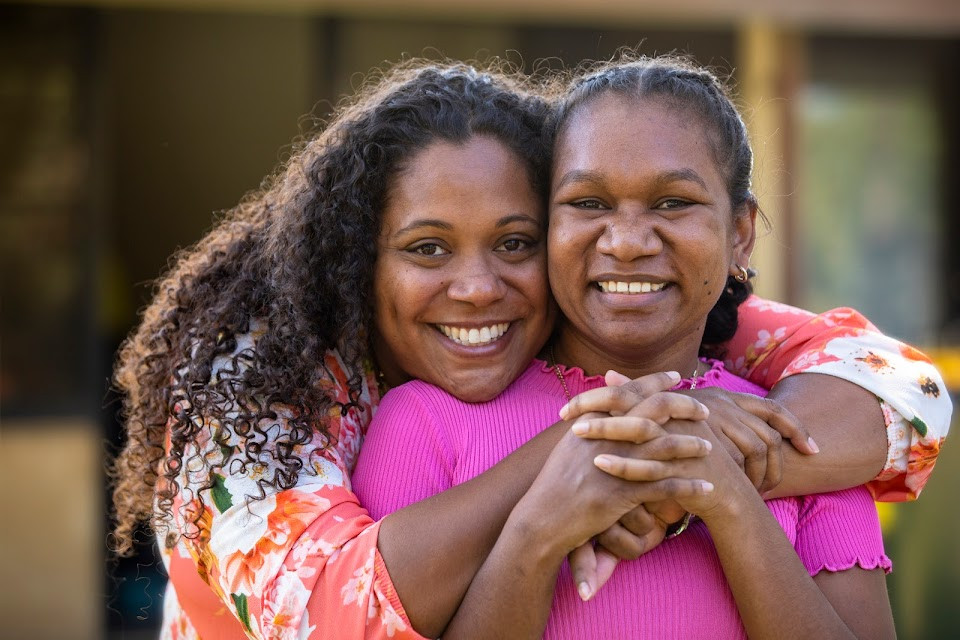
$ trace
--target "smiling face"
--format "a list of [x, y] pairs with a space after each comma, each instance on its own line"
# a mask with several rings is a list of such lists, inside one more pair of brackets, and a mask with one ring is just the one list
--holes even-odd
[[461, 145], [438, 141], [415, 155], [392, 183], [383, 215], [374, 274], [375, 326], [374, 348], [380, 365], [391, 385], [413, 377], [432, 383], [465, 400], [475, 402], [494, 398], [522, 372], [549, 336], [554, 319], [546, 276], [544, 205], [530, 184], [527, 168], [511, 150], [491, 137], [477, 136]]
[[736, 273], [735, 263], [746, 264], [753, 244], [755, 210], [748, 204], [733, 212], [723, 170], [716, 162], [709, 134], [697, 117], [662, 100], [628, 98], [609, 93], [580, 105], [567, 123], [555, 150], [550, 202], [549, 271], [553, 293], [566, 319], [561, 327], [558, 349], [564, 360], [594, 375], [613, 368], [629, 375], [675, 369], [686, 376], [693, 370], [708, 313], [717, 301], [728, 274]]

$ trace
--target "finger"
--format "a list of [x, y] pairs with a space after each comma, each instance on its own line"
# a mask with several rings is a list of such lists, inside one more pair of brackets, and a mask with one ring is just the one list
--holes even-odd
[[[657, 518], [650, 511], [647, 504], [641, 504], [625, 514], [621, 517], [619, 522], [623, 527], [636, 536], [641, 537], [645, 535], [658, 526]], [[667, 504], [665, 503], [652, 503], [655, 504]]]
[[781, 434], [772, 428], [763, 420], [749, 413], [741, 414], [741, 420], [745, 427], [751, 429], [763, 442], [766, 448], [766, 466], [763, 479], [758, 487], [759, 491], [768, 491], [776, 486], [781, 482], [783, 469], [782, 447], [783, 439]]
[[743, 457], [743, 469], [752, 484], [759, 489], [763, 483], [766, 474], [767, 460], [767, 446], [755, 431], [741, 421], [737, 420], [722, 425], [723, 433], [737, 448]]
[[612, 417], [608, 416], [590, 419], [579, 418], [571, 427], [572, 432], [581, 437], [589, 439], [602, 439], [614, 441], [630, 442], [639, 444], [665, 434], [662, 428], [658, 423], [642, 417], [626, 416]]
[[615, 569], [619, 561], [618, 557], [609, 552], [604, 547], [600, 546], [596, 548], [596, 580], [593, 594], [595, 594], [600, 590], [610, 577]]
[[645, 550], [642, 539], [618, 523], [615, 523], [597, 536], [597, 540], [598, 544], [620, 559], [630, 560], [639, 557]]
[[784, 439], [789, 440], [796, 450], [807, 455], [819, 453], [819, 447], [797, 417], [777, 401], [748, 394], [730, 394], [734, 401], [739, 407], [761, 419], [778, 432]]
[[588, 541], [573, 550], [568, 556], [572, 576], [578, 593], [583, 601], [589, 600], [596, 591], [597, 579], [597, 557], [592, 543]]
[[667, 461], [629, 458], [610, 454], [603, 454], [595, 457], [594, 464], [607, 474], [632, 482], [652, 482], [678, 475], [677, 461]]
[[621, 386], [631, 381], [631, 379], [627, 376], [612, 370], [608, 370], [605, 375], [605, 382], [607, 386]]
[[648, 502], [643, 505], [647, 512], [655, 521], [655, 527], [665, 529], [668, 523], [675, 522], [682, 519], [688, 511], [674, 500], [662, 500], [664, 501]]
[[[628, 483], [618, 490], [624, 499], [636, 504], [653, 502], [665, 500], [675, 500], [683, 504], [684, 500], [705, 496], [714, 491], [714, 486], [711, 482], [698, 478], [669, 477], [657, 481], [637, 483]], [[646, 550], [649, 551], [653, 547], [648, 545]], [[656, 527], [654, 533], [660, 530]]]
[[709, 411], [706, 406], [691, 396], [668, 392], [659, 392], [644, 399], [626, 411], [627, 415], [645, 417], [655, 421], [661, 425], [672, 419], [700, 421], [709, 418]]
[[645, 396], [640, 395], [625, 386], [617, 387], [602, 387], [585, 391], [575, 396], [559, 410], [560, 417], [565, 420], [572, 420], [589, 412], [597, 412], [613, 414], [623, 414], [643, 400]]
[[638, 446], [632, 453], [632, 459], [640, 459], [664, 461], [679, 460], [689, 458], [700, 458], [706, 456], [713, 449], [713, 443], [706, 439], [697, 436], [676, 434], [667, 434], [652, 439]]
[[[565, 420], [572, 419], [589, 411], [599, 411], [610, 412], [612, 408], [601, 402], [603, 401], [619, 403], [613, 406], [613, 410], [620, 408], [623, 412], [635, 405], [638, 400], [658, 392], [670, 389], [678, 383], [680, 379], [678, 372], [662, 372], [645, 376], [625, 383], [619, 386], [605, 387], [585, 392], [576, 396], [560, 410], [560, 417]], [[604, 390], [614, 391], [612, 395], [593, 393]], [[596, 403], [592, 405], [583, 403]]]

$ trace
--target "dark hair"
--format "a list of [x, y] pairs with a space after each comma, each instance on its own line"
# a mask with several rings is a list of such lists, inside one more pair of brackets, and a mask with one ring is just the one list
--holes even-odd
[[[296, 151], [279, 173], [227, 214], [197, 245], [181, 253], [160, 282], [139, 326], [121, 347], [114, 382], [123, 394], [127, 441], [112, 467], [116, 516], [115, 547], [119, 553], [129, 553], [138, 521], [170, 519], [181, 470], [198, 468], [209, 477], [212, 466], [268, 464], [269, 472], [257, 481], [263, 498], [268, 487], [289, 488], [311, 467], [294, 449], [311, 441], [317, 431], [332, 442], [325, 420], [331, 409], [356, 412], [370, 355], [368, 341], [372, 320], [372, 279], [382, 210], [391, 180], [415, 154], [437, 140], [462, 143], [477, 135], [491, 136], [511, 148], [524, 163], [536, 192], [545, 195], [548, 181], [547, 141], [543, 134], [549, 103], [528, 89], [517, 72], [496, 69], [480, 70], [464, 64], [411, 60], [382, 73], [339, 109], [328, 126]], [[339, 399], [323, 362], [327, 351], [337, 349], [349, 378], [349, 389]], [[207, 437], [224, 449], [224, 461], [211, 464], [197, 444]], [[197, 500], [212, 480], [191, 489]], [[201, 511], [191, 511], [194, 525]]]
[[[594, 64], [574, 78], [559, 101], [548, 127], [552, 139], [556, 142], [577, 110], [600, 96], [610, 93], [632, 98], [652, 98], [667, 101], [671, 106], [694, 113], [711, 135], [711, 145], [716, 162], [725, 175], [732, 209], [736, 212], [744, 205], [757, 206], [751, 187], [753, 156], [746, 127], [724, 83], [712, 72], [678, 56], [643, 57], [630, 50], [626, 50], [613, 60]], [[722, 344], [732, 338], [737, 329], [737, 308], [752, 292], [750, 281], [740, 282], [730, 275], [717, 303], [709, 313], [701, 346], [701, 356], [723, 357]]]

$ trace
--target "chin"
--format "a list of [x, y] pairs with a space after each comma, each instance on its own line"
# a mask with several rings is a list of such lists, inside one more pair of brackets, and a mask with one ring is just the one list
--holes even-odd
[[[450, 394], [465, 402], [472, 403], [480, 403], [489, 401], [497, 397], [512, 382], [512, 378], [506, 379], [505, 375], [491, 374], [478, 374], [483, 376], [483, 383], [473, 380], [467, 381], [448, 379], [437, 385]], [[493, 381], [506, 381], [502, 383], [493, 383]]]

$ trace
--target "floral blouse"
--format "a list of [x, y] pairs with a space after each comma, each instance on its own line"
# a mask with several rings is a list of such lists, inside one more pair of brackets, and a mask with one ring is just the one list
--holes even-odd
[[[296, 452], [306, 463], [295, 488], [272, 491], [261, 499], [257, 478], [272, 475], [270, 451], [265, 451], [262, 464], [226, 464], [224, 447], [212, 445], [219, 424], [206, 424], [207, 437], [186, 453], [179, 481], [180, 491], [169, 528], [157, 527], [157, 537], [169, 578], [164, 604], [163, 639], [266, 638], [274, 639], [369, 638], [421, 638], [411, 626], [377, 549], [379, 523], [372, 520], [351, 491], [349, 476], [379, 396], [373, 371], [367, 371], [359, 408], [340, 415], [338, 408], [328, 416], [332, 447], [320, 433]], [[915, 499], [931, 473], [949, 424], [952, 406], [940, 375], [922, 353], [880, 333], [863, 316], [850, 309], [837, 309], [818, 315], [751, 296], [740, 308], [740, 328], [728, 348], [728, 369], [768, 389], [785, 376], [803, 372], [825, 373], [848, 380], [878, 395], [886, 422], [889, 447], [886, 466], [869, 486], [877, 500], [898, 501]], [[330, 391], [345, 403], [348, 372], [338, 354], [329, 352], [324, 362], [339, 384]], [[237, 352], [252, 348], [259, 333], [257, 329], [238, 339]], [[262, 428], [283, 429], [281, 416]], [[210, 465], [189, 463], [205, 459]]]

